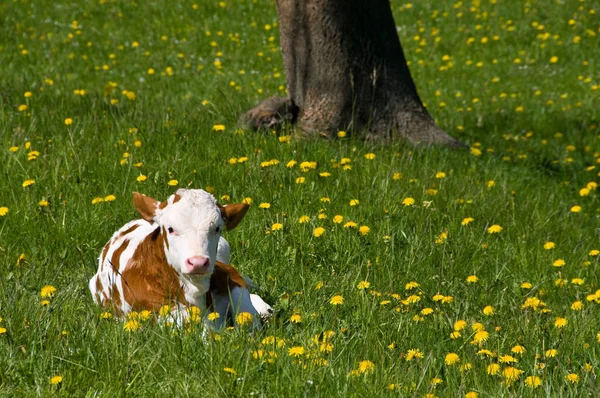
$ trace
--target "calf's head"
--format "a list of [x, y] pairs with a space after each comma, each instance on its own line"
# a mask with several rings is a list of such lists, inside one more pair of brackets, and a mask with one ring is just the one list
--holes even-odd
[[225, 206], [219, 206], [212, 195], [203, 190], [180, 189], [166, 201], [160, 202], [150, 197], [134, 192], [133, 198], [136, 209], [145, 220], [156, 224], [163, 236], [165, 256], [168, 262], [179, 274], [201, 279], [209, 278], [214, 269], [216, 259], [218, 243], [223, 229], [230, 230], [237, 226], [249, 208], [247, 204], [232, 204]]

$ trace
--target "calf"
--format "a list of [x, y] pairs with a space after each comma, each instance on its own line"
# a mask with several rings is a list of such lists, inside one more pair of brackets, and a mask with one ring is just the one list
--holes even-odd
[[243, 218], [249, 206], [245, 204], [218, 205], [214, 197], [203, 190], [192, 190], [180, 189], [166, 201], [161, 202], [137, 192], [133, 194], [134, 204], [142, 219], [131, 221], [118, 230], [104, 247], [99, 258], [99, 270], [90, 281], [89, 286], [95, 301], [107, 308], [113, 307], [117, 315], [143, 310], [158, 311], [163, 305], [169, 305], [179, 314], [185, 314], [180, 308], [194, 305], [202, 309], [211, 307], [220, 314], [216, 326], [222, 326], [229, 317], [235, 321], [237, 313], [246, 312], [252, 314], [254, 326], [260, 326], [260, 315], [267, 315], [270, 308], [259, 296], [249, 294], [246, 282], [234, 268], [228, 265], [230, 251], [228, 242], [221, 236], [222, 229], [234, 229]]

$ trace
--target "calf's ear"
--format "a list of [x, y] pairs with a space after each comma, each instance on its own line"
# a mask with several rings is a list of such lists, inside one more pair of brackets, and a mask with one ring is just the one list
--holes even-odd
[[220, 206], [221, 214], [225, 222], [227, 230], [231, 230], [237, 226], [243, 218], [249, 208], [249, 205], [245, 203], [240, 204], [231, 204], [224, 206], [225, 207]]
[[156, 211], [160, 203], [155, 199], [137, 192], [134, 192], [133, 195], [134, 206], [139, 213], [145, 221], [153, 222], [155, 217]]

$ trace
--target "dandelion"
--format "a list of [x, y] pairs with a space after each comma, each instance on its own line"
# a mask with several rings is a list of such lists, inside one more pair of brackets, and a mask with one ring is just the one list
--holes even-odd
[[435, 176], [436, 179], [442, 179], [446, 178], [446, 173], [444, 172], [437, 172]]
[[489, 305], [485, 307], [484, 308], [482, 311], [484, 315], [489, 316], [493, 315], [495, 314], [495, 310], [493, 306]]
[[530, 376], [525, 379], [525, 385], [530, 388], [536, 388], [540, 386], [541, 386], [541, 381], [540, 377], [536, 376]]
[[554, 267], [562, 267], [566, 264], [564, 260], [562, 259], [558, 259], [554, 261], [553, 264]]
[[305, 350], [303, 346], [295, 346], [288, 349], [288, 355], [291, 356], [298, 358], [299, 357], [303, 355], [304, 355]]
[[545, 352], [544, 354], [546, 358], [552, 358], [556, 356], [557, 354], [557, 350], [555, 349], [550, 349], [546, 351]]
[[339, 138], [343, 138], [347, 136], [347, 133], [344, 131], [338, 131], [337, 133], [337, 137]]
[[466, 278], [467, 283], [477, 283], [479, 279], [478, 278], [476, 275], [471, 275]]
[[339, 215], [335, 215], [332, 220], [334, 223], [338, 224], [342, 222], [343, 220], [343, 216]]
[[0, 327], [0, 335], [5, 334], [7, 331], [7, 329], [3, 327]]
[[71, 125], [73, 123], [73, 119], [71, 118], [67, 118], [64, 120], [64, 124], [67, 125]]
[[359, 200], [357, 199], [352, 199], [351, 201], [350, 199], [349, 205], [352, 206], [357, 206], [359, 204]]
[[364, 158], [368, 160], [372, 160], [375, 159], [376, 155], [373, 153], [368, 153], [364, 155]]
[[175, 179], [171, 179], [167, 184], [170, 186], [177, 186], [179, 182]]
[[356, 222], [350, 221], [346, 223], [345, 223], [343, 227], [346, 228], [355, 228], [359, 225]]
[[467, 226], [473, 222], [474, 220], [474, 218], [470, 217], [466, 217], [461, 221], [461, 225], [463, 226]]
[[313, 234], [314, 237], [318, 237], [322, 236], [325, 231], [326, 230], [322, 227], [318, 227], [314, 229]]
[[568, 324], [568, 320], [566, 318], [558, 317], [555, 320], [554, 326], [559, 329], [564, 327]]
[[454, 324], [453, 326], [454, 330], [458, 331], [462, 330], [467, 326], [467, 322], [463, 320], [457, 320]]
[[401, 203], [404, 206], [411, 206], [415, 204], [415, 199], [411, 197], [406, 197], [408, 198], [404, 198]]
[[57, 385], [61, 383], [63, 379], [63, 377], [59, 375], [54, 375], [50, 380], [50, 384], [55, 385]]
[[8, 207], [3, 207], [5, 206], [1, 207], [0, 208], [0, 217], [3, 217], [7, 215], [9, 211]]
[[297, 184], [301, 184], [305, 183], [306, 180], [305, 177], [298, 177], [298, 179], [297, 177], [295, 181], [296, 183]]
[[357, 284], [357, 289], [359, 290], [363, 290], [367, 289], [371, 286], [370, 282], [366, 281], [362, 281]]
[[508, 366], [503, 370], [502, 374], [505, 380], [506, 384], [510, 384], [517, 380], [523, 372], [523, 371], [514, 367]]
[[511, 350], [511, 352], [518, 354], [522, 354], [526, 352], [526, 350], [523, 346], [519, 345], [515, 345]]
[[237, 376], [237, 372], [233, 368], [229, 367], [225, 367], [224, 369], [223, 367], [223, 371], [229, 374], [231, 374], [235, 376], [236, 374]]
[[217, 125], [213, 125], [213, 131], [224, 131], [225, 129], [225, 125], [219, 124], [215, 124]]
[[135, 179], [139, 182], [143, 182], [147, 180], [147, 176], [143, 175], [140, 175]]
[[406, 355], [406, 361], [409, 361], [413, 359], [420, 359], [424, 357], [424, 354], [418, 349], [409, 349]]
[[42, 207], [47, 207], [49, 206], [49, 202], [46, 200], [40, 200], [38, 203], [39, 206]]
[[31, 179], [27, 179], [29, 180], [25, 180], [22, 184], [22, 187], [25, 188], [26, 188], [34, 184], [35, 184], [35, 180]]
[[488, 365], [486, 370], [488, 375], [497, 375], [500, 369], [500, 365], [496, 363], [491, 363], [493, 364]]
[[488, 234], [493, 234], [501, 232], [504, 229], [499, 225], [495, 224], [491, 226], [487, 229]]
[[329, 302], [330, 304], [335, 306], [343, 304], [344, 300], [343, 296], [339, 295], [336, 295], [332, 297]]
[[270, 205], [272, 204], [264, 202], [259, 204], [259, 208], [264, 209], [268, 209], [272, 206]]
[[300, 323], [302, 322], [302, 318], [300, 314], [293, 314], [292, 316], [291, 314], [290, 321], [292, 323]]
[[302, 224], [304, 223], [308, 223], [310, 221], [310, 217], [305, 215], [304, 215], [300, 217], [299, 216], [298, 222]]
[[589, 251], [589, 256], [594, 257], [598, 256], [600, 254], [600, 250], [594, 249]]
[[558, 62], [558, 57], [556, 56], [552, 56], [549, 61], [552, 65], [553, 64]]
[[112, 313], [108, 312], [102, 312], [100, 316], [101, 319], [108, 319], [112, 318]]
[[448, 353], [445, 357], [445, 361], [446, 365], [450, 366], [459, 362], [460, 361], [460, 357], [455, 353]]
[[479, 396], [477, 392], [472, 391], [465, 393], [465, 398], [478, 398]]
[[557, 245], [553, 242], [549, 241], [545, 243], [543, 247], [544, 247], [545, 250], [550, 250], [555, 248], [556, 246]]
[[53, 286], [49, 285], [45, 285], [41, 290], [40, 294], [42, 298], [52, 298], [54, 295], [57, 289]]
[[104, 199], [104, 201], [109, 202], [115, 201], [116, 199], [115, 195], [110, 194], [112, 195], [107, 195]]
[[217, 312], [210, 312], [207, 317], [209, 321], [214, 321], [219, 318], [220, 318], [220, 314]]
[[567, 381], [568, 381], [572, 384], [575, 384], [579, 382], [579, 377], [578, 375], [574, 373], [570, 373], [565, 377]]
[[282, 230], [283, 228], [283, 224], [279, 223], [275, 223], [271, 226], [271, 230], [274, 231]]
[[368, 226], [362, 225], [364, 226], [360, 226], [359, 229], [360, 234], [364, 236], [368, 234], [370, 232], [370, 228]]
[[481, 344], [488, 340], [489, 336], [489, 332], [488, 332], [484, 330], [481, 330], [476, 332], [473, 338], [473, 342], [476, 344]]
[[140, 327], [140, 325], [138, 321], [134, 319], [130, 319], [132, 320], [128, 320], [124, 325], [124, 330], [128, 332], [132, 332], [137, 331]]
[[374, 363], [368, 360], [364, 360], [359, 363], [358, 370], [361, 373], [368, 373], [373, 371], [375, 367]]
[[405, 285], [405, 290], [409, 291], [419, 287], [420, 285], [419, 283], [415, 281], [411, 281]]
[[248, 312], [241, 312], [235, 317], [236, 324], [240, 325], [244, 325], [248, 323], [251, 323], [253, 320], [252, 314], [251, 314]]
[[578, 205], [576, 205], [572, 207], [571, 206], [570, 211], [573, 213], [578, 213], [582, 211], [582, 207]]
[[518, 360], [512, 356], [508, 355], [503, 355], [498, 358], [500, 363], [514, 363], [518, 362]]

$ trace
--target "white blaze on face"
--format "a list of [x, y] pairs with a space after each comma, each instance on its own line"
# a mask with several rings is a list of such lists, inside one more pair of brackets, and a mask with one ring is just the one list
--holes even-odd
[[[224, 222], [218, 205], [214, 197], [203, 190], [180, 190], [168, 200], [168, 205], [161, 210], [157, 210], [155, 220], [166, 235], [165, 253], [168, 262], [179, 273], [185, 275], [192, 275], [198, 278], [208, 278], [213, 273], [217, 254], [217, 248], [221, 233], [224, 227]], [[179, 195], [178, 201], [172, 199]]]

